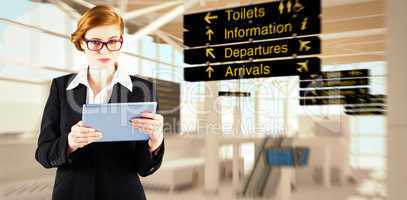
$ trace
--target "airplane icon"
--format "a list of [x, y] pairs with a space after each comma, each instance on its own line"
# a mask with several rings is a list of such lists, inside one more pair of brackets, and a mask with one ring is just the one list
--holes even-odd
[[304, 61], [306, 62], [298, 62], [297, 65], [301, 66], [297, 68], [297, 71], [302, 72], [308, 72], [308, 66], [309, 60]]
[[305, 49], [305, 51], [309, 51], [311, 48], [312, 47], [308, 46], [311, 42], [312, 41], [307, 41], [299, 40], [300, 45], [299, 50], [302, 51]]

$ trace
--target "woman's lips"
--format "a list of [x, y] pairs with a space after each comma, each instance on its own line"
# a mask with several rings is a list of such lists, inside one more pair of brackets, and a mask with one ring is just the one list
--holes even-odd
[[101, 58], [97, 60], [100, 60], [98, 61], [105, 63], [109, 61], [111, 59], [107, 58]]

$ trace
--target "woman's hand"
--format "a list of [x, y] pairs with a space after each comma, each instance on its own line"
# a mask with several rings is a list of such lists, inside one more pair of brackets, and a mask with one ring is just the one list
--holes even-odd
[[148, 134], [149, 134], [150, 139], [149, 140], [150, 151], [153, 151], [158, 148], [161, 144], [163, 140], [163, 116], [159, 114], [145, 112], [141, 114], [141, 118], [136, 118], [131, 120], [132, 126], [134, 128], [135, 128], [139, 129]]
[[79, 121], [78, 123], [71, 127], [71, 131], [68, 135], [68, 143], [69, 147], [68, 149], [68, 153], [70, 153], [91, 143], [102, 138], [102, 133], [99, 132], [92, 128], [91, 128], [84, 126], [83, 122]]

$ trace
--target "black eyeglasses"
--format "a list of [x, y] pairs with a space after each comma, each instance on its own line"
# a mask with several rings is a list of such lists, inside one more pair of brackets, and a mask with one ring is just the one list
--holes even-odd
[[122, 36], [120, 36], [120, 39], [112, 39], [106, 42], [105, 42], [98, 40], [89, 40], [85, 38], [83, 38], [86, 44], [88, 49], [92, 51], [98, 51], [102, 49], [104, 45], [110, 51], [116, 51], [120, 50], [122, 46], [123, 40]]

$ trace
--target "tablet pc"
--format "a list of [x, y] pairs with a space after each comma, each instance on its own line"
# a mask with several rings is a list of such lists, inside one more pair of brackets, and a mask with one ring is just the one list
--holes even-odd
[[140, 117], [142, 112], [149, 112], [156, 113], [157, 102], [132, 102], [130, 103], [118, 103], [96, 104], [85, 104], [82, 109], [82, 120], [85, 125], [93, 128], [101, 132], [103, 136], [100, 140], [94, 141], [97, 142], [128, 141], [148, 140], [149, 136], [145, 133], [138, 129], [133, 128], [128, 120], [135, 118]]

